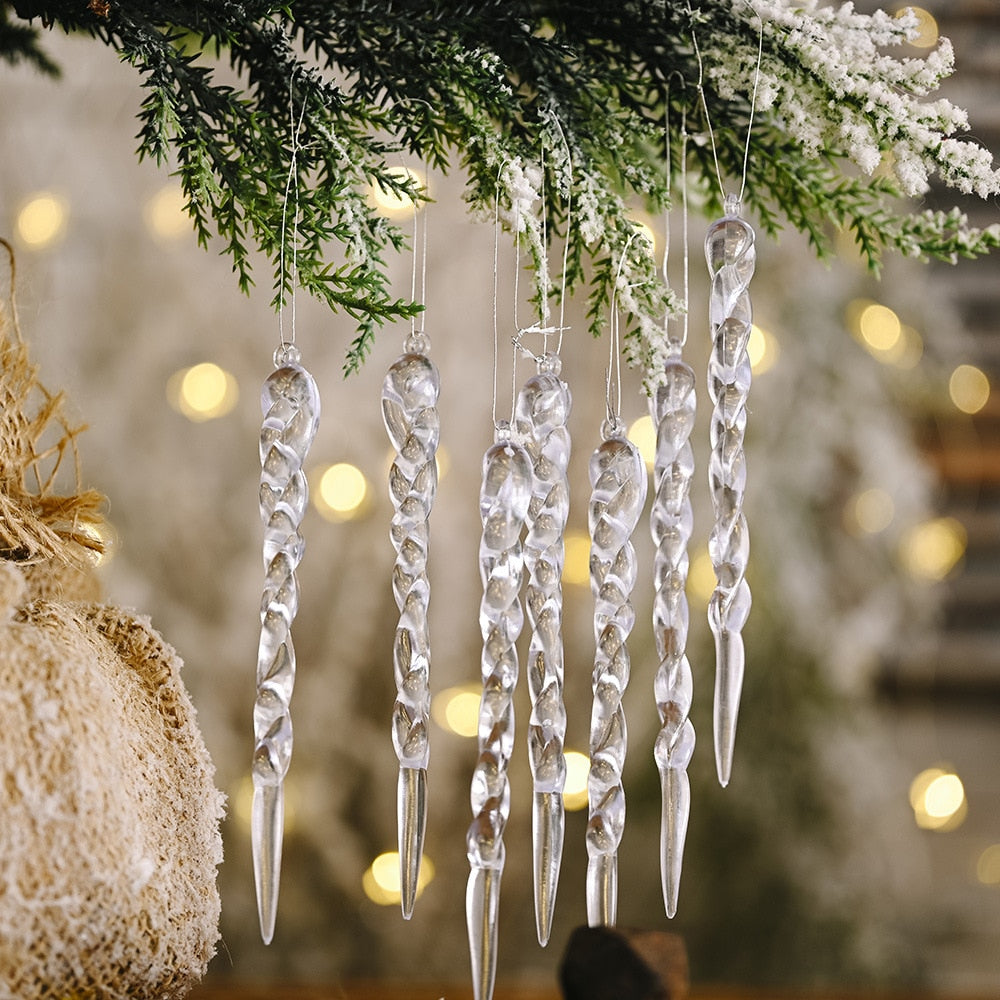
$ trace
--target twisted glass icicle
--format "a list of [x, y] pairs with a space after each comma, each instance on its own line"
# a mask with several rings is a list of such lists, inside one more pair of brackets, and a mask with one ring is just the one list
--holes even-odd
[[563, 750], [567, 716], [563, 702], [562, 575], [564, 560], [564, 534], [569, 511], [569, 491], [567, 475], [571, 446], [567, 422], [572, 402], [568, 386], [560, 378], [561, 363], [557, 354], [547, 353], [538, 360], [538, 370], [523, 386], [517, 398], [515, 424], [518, 437], [528, 454], [533, 467], [532, 495], [527, 515], [527, 532], [524, 545], [524, 565], [528, 577], [525, 602], [531, 635], [526, 671], [532, 707], [528, 730], [529, 760], [533, 778], [533, 858], [536, 928], [539, 944], [546, 945], [550, 935], [562, 856], [565, 822], [563, 800], [566, 772]]
[[688, 547], [692, 531], [692, 507], [689, 493], [695, 463], [690, 442], [696, 407], [696, 379], [693, 370], [676, 355], [667, 359], [662, 380], [650, 402], [651, 415], [658, 434], [654, 471], [655, 495], [649, 521], [655, 546], [653, 624], [659, 664], [653, 684], [661, 725], [653, 752], [661, 778], [661, 880], [665, 911], [671, 919], [676, 913], [682, 862], [689, 816], [690, 790], [687, 770], [695, 745], [695, 731], [689, 717], [693, 692], [692, 671], [686, 655], [689, 611], [685, 590], [689, 564]]
[[252, 850], [261, 934], [266, 945], [273, 938], [279, 886], [284, 807], [283, 784], [292, 751], [292, 729], [289, 707], [297, 667], [290, 629], [298, 607], [298, 588], [295, 572], [303, 554], [304, 542], [298, 530], [308, 502], [308, 484], [301, 466], [318, 428], [321, 402], [315, 380], [299, 363], [299, 352], [293, 345], [283, 345], [275, 353], [276, 370], [265, 380], [260, 397], [264, 417], [260, 440], [260, 510], [264, 526], [263, 559], [266, 572], [261, 607], [261, 627], [256, 676], [257, 692], [253, 715], [255, 742], [253, 759]]
[[629, 597], [636, 581], [636, 555], [630, 538], [639, 520], [647, 491], [646, 467], [638, 450], [626, 437], [623, 423], [608, 421], [602, 429], [604, 440], [592, 455], [589, 468], [592, 490], [589, 511], [591, 589], [595, 600], [594, 621], [596, 651], [593, 675], [593, 702], [590, 737], [590, 769], [588, 783], [589, 817], [586, 838], [588, 855], [587, 892], [588, 921], [591, 926], [615, 924], [617, 907], [617, 854], [625, 822], [625, 800], [622, 775], [627, 746], [627, 729], [621, 700], [629, 679], [630, 659], [626, 643], [636, 617]]
[[725, 787], [730, 780], [737, 719], [745, 659], [742, 630], [750, 610], [751, 597], [745, 574], [749, 552], [749, 535], [743, 509], [746, 480], [744, 442], [751, 371], [747, 348], [752, 326], [752, 312], [749, 285], [755, 269], [755, 234], [750, 225], [740, 218], [741, 205], [732, 194], [726, 198], [725, 217], [712, 224], [705, 239], [705, 252], [711, 278], [710, 317], [713, 344], [708, 373], [709, 392], [712, 400], [710, 482], [715, 517], [709, 547], [717, 583], [709, 605], [709, 621], [716, 643], [716, 676], [713, 719], [717, 770], [720, 783]]
[[408, 336], [402, 356], [391, 366], [383, 382], [382, 407], [384, 423], [396, 455], [389, 473], [390, 496], [394, 507], [390, 537], [397, 554], [393, 574], [393, 593], [400, 612], [393, 649], [394, 674], [397, 691], [393, 714], [392, 737], [400, 767], [397, 792], [398, 848], [400, 859], [401, 908], [405, 919], [411, 918], [416, 895], [426, 825], [430, 647], [427, 617], [430, 584], [427, 577], [428, 521], [437, 486], [436, 452], [440, 425], [436, 406], [440, 389], [438, 370], [426, 354], [430, 344], [421, 332]]
[[523, 573], [521, 534], [532, 491], [532, 466], [526, 451], [511, 439], [509, 425], [499, 425], [495, 443], [484, 456], [480, 506], [483, 529], [479, 555], [483, 594], [480, 610], [480, 625], [483, 641], [481, 664], [483, 687], [478, 729], [478, 758], [471, 785], [471, 805], [474, 818], [467, 835], [467, 853], [471, 870], [465, 899], [475, 1000], [491, 1000], [495, 981], [500, 883], [505, 859], [503, 835], [509, 815], [510, 796], [507, 772], [514, 741], [513, 695], [518, 676], [517, 642], [525, 619], [519, 596]]

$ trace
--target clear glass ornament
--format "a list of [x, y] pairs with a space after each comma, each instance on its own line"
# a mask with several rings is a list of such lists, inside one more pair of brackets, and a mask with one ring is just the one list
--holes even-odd
[[568, 465], [572, 448], [567, 423], [572, 401], [567, 384], [559, 378], [561, 366], [558, 355], [547, 353], [538, 360], [538, 372], [527, 380], [516, 399], [515, 427], [519, 440], [527, 452], [533, 468], [532, 494], [526, 518], [527, 532], [524, 544], [524, 564], [527, 577], [525, 603], [531, 634], [526, 670], [532, 707], [527, 738], [533, 785], [533, 859], [536, 929], [540, 945], [546, 945], [550, 935], [561, 864], [565, 822], [563, 800], [566, 772], [564, 753], [566, 713], [563, 701], [562, 574], [564, 559], [564, 534], [569, 511]]
[[665, 910], [669, 918], [676, 914], [685, 841], [689, 818], [690, 790], [687, 770], [695, 745], [695, 731], [689, 717], [693, 692], [692, 672], [686, 653], [689, 619], [686, 585], [689, 566], [688, 550], [693, 521], [690, 493], [694, 462], [690, 439], [696, 412], [696, 376], [690, 367], [677, 356], [668, 358], [661, 381], [650, 401], [651, 416], [657, 429], [657, 445], [654, 466], [654, 497], [649, 524], [655, 546], [653, 624], [659, 664], [653, 686], [661, 725], [653, 751], [661, 781], [661, 883]]
[[397, 554], [392, 579], [394, 597], [400, 613], [393, 648], [394, 675], [397, 693], [393, 711], [392, 736], [400, 767], [397, 789], [398, 850], [400, 859], [401, 908], [404, 918], [410, 919], [415, 901], [426, 825], [428, 741], [430, 644], [427, 616], [430, 590], [427, 573], [428, 521], [437, 488], [436, 454], [440, 428], [437, 404], [441, 385], [437, 369], [425, 353], [428, 348], [427, 338], [416, 332], [406, 339], [404, 354], [389, 368], [382, 387], [382, 414], [395, 455], [389, 474], [390, 495], [394, 509], [390, 537]]
[[510, 799], [508, 768], [514, 741], [514, 714], [513, 699], [519, 668], [516, 644], [525, 619], [519, 595], [523, 576], [522, 530], [532, 496], [532, 463], [526, 451], [511, 439], [509, 425], [500, 424], [495, 442], [484, 456], [480, 508], [483, 529], [479, 554], [483, 595], [480, 608], [480, 625], [483, 641], [481, 664], [483, 688], [478, 727], [478, 757], [471, 784], [472, 823], [467, 833], [467, 853], [471, 870], [465, 899], [475, 1000], [490, 1000], [495, 984], [499, 895], [505, 856], [503, 835], [509, 816]]
[[261, 627], [256, 676], [257, 691], [253, 717], [255, 742], [253, 759], [252, 850], [261, 934], [266, 945], [273, 938], [279, 886], [284, 814], [283, 784], [292, 751], [292, 729], [289, 706], [297, 667], [290, 629], [298, 607], [298, 588], [295, 571], [303, 555], [304, 541], [298, 530], [308, 502], [308, 484], [302, 466], [319, 425], [320, 399], [314, 378], [299, 364], [300, 356], [294, 345], [282, 345], [275, 354], [276, 370], [265, 380], [260, 397], [264, 417], [260, 439], [260, 510], [264, 528], [263, 554], [265, 581], [261, 603]]
[[591, 587], [595, 603], [594, 620], [596, 650], [593, 674], [593, 703], [590, 734], [590, 769], [588, 781], [589, 816], [586, 837], [588, 861], [586, 894], [589, 925], [615, 925], [617, 906], [617, 857], [625, 822], [625, 799], [622, 775], [627, 746], [627, 726], [621, 699], [629, 681], [630, 663], [627, 641], [636, 617], [629, 597], [636, 581], [637, 563], [631, 538], [640, 518], [647, 491], [647, 476], [644, 462], [636, 446], [626, 438], [624, 425], [616, 421], [604, 424], [604, 440], [591, 457], [589, 469], [592, 490], [589, 513]]
[[740, 203], [734, 195], [726, 198], [725, 216], [710, 226], [704, 246], [712, 283], [710, 297], [710, 321], [713, 343], [708, 372], [708, 386], [713, 405], [710, 429], [712, 450], [709, 473], [715, 520], [708, 546], [717, 581], [709, 606], [709, 621], [716, 644], [716, 678], [713, 716], [716, 764], [720, 783], [725, 787], [730, 780], [738, 712], [744, 672], [745, 654], [741, 632], [750, 611], [751, 597], [745, 575], [749, 551], [749, 535], [743, 509], [746, 480], [744, 444], [751, 367], [747, 349], [752, 327], [752, 312], [749, 284], [755, 269], [755, 235], [751, 226], [740, 218]]

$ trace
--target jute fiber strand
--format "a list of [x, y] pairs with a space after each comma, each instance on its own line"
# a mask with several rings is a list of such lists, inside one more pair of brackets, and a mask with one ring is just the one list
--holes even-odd
[[75, 452], [75, 434], [62, 417], [62, 400], [41, 390], [18, 332], [0, 307], [0, 820], [0, 998], [124, 1000], [183, 997], [204, 974], [218, 940], [219, 901], [215, 872], [223, 856], [219, 827], [224, 799], [214, 786], [214, 769], [195, 720], [195, 712], [181, 680], [181, 661], [144, 618], [94, 601], [98, 589], [87, 551], [101, 545], [95, 535], [102, 497], [86, 491], [60, 497], [40, 470]]

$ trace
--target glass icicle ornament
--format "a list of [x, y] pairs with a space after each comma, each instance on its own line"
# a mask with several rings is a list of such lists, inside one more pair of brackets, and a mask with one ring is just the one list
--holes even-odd
[[588, 860], [586, 899], [589, 925], [615, 925], [617, 906], [617, 854], [625, 822], [625, 800], [622, 775], [627, 746], [627, 731], [622, 698], [629, 679], [630, 659], [626, 643], [636, 617], [629, 597], [636, 581], [636, 555], [630, 538], [639, 522], [647, 491], [646, 466], [637, 448], [627, 439], [624, 425], [618, 419], [606, 421], [602, 429], [604, 440], [591, 457], [589, 469], [592, 490], [589, 511], [591, 589], [595, 600], [594, 623], [596, 650], [593, 677], [593, 702], [590, 737], [590, 769], [588, 783], [589, 818], [586, 837]]
[[725, 787], [730, 779], [738, 711], [744, 672], [745, 654], [741, 632], [750, 611], [751, 597], [745, 575], [749, 551], [749, 535], [743, 509], [746, 480], [744, 441], [751, 370], [747, 347], [753, 324], [749, 284], [755, 269], [755, 234], [750, 225], [740, 218], [741, 206], [737, 196], [726, 196], [725, 216], [710, 226], [705, 243], [706, 258], [712, 281], [709, 312], [713, 346], [708, 372], [708, 386], [713, 405], [711, 428], [710, 487], [715, 517], [709, 547], [717, 584], [709, 604], [709, 620], [716, 644], [716, 674], [713, 719], [716, 763], [720, 783]]
[[550, 934], [562, 856], [565, 822], [563, 797], [566, 775], [564, 752], [566, 713], [563, 702], [562, 575], [564, 560], [564, 534], [569, 511], [569, 491], [567, 474], [571, 445], [567, 423], [572, 401], [568, 386], [560, 378], [561, 363], [557, 354], [547, 352], [537, 361], [538, 371], [525, 382], [516, 401], [515, 430], [533, 465], [532, 495], [527, 514], [524, 562], [527, 579], [525, 603], [531, 634], [526, 670], [532, 707], [527, 738], [533, 785], [533, 859], [536, 929], [540, 945], [547, 945]]
[[679, 358], [679, 347], [667, 359], [661, 380], [650, 400], [651, 415], [658, 434], [654, 467], [654, 498], [649, 522], [655, 546], [653, 624], [659, 664], [653, 684], [661, 724], [653, 752], [661, 780], [661, 883], [666, 914], [672, 918], [676, 913], [684, 848], [689, 816], [690, 788], [687, 770], [695, 745], [695, 731], [689, 717], [693, 692], [692, 672], [686, 653], [689, 611], [685, 590], [689, 564], [688, 550], [693, 520], [690, 493], [694, 462], [690, 439], [696, 410], [696, 378], [692, 369]]
[[414, 332], [406, 339], [403, 355], [390, 367], [382, 386], [382, 413], [388, 435], [396, 454], [389, 473], [390, 496], [394, 507], [390, 537], [397, 554], [392, 578], [395, 601], [400, 612], [393, 649], [394, 674], [397, 692], [393, 713], [392, 737], [400, 767], [397, 790], [398, 843], [402, 914], [409, 920], [415, 901], [426, 826], [430, 647], [427, 617], [430, 587], [427, 575], [428, 521], [437, 488], [436, 454], [440, 427], [437, 405], [440, 388], [439, 372], [427, 355], [429, 344], [424, 333]]
[[480, 625], [483, 641], [481, 664], [483, 688], [478, 727], [478, 755], [471, 786], [472, 823], [467, 833], [467, 853], [471, 869], [467, 890], [466, 907], [475, 1000], [491, 1000], [495, 981], [500, 883], [505, 859], [503, 836], [509, 815], [510, 799], [508, 768], [514, 741], [513, 696], [518, 676], [518, 657], [516, 643], [525, 620], [519, 594], [523, 576], [522, 531], [532, 493], [532, 466], [526, 450], [512, 440], [509, 424], [501, 423], [497, 428], [495, 443], [484, 456], [480, 506], [483, 529], [479, 557], [483, 594], [480, 610]]
[[273, 938], [279, 886], [284, 814], [283, 784], [292, 751], [292, 729], [289, 706], [297, 667], [290, 629], [298, 607], [298, 587], [295, 571], [303, 555], [304, 541], [298, 530], [308, 502], [308, 483], [302, 465], [318, 428], [321, 401], [314, 378], [299, 364], [300, 353], [292, 344], [282, 344], [273, 355], [276, 369], [265, 381], [260, 395], [264, 417], [260, 439], [260, 510], [264, 527], [263, 560], [266, 572], [261, 607], [261, 628], [256, 677], [257, 692], [253, 715], [255, 742], [253, 760], [252, 849], [261, 933], [266, 945]]

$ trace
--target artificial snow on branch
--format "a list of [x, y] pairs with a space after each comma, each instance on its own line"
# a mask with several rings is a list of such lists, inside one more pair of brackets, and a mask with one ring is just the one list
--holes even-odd
[[[898, 54], [915, 29], [913, 15], [865, 14], [812, 0], [698, 0], [619, 3], [511, 0], [400, 3], [312, 0], [281, 6], [258, 2], [80, 2], [74, 0], [0, 0], [0, 59], [53, 72], [38, 25], [93, 35], [138, 69], [148, 94], [139, 111], [138, 155], [174, 166], [201, 243], [219, 237], [244, 291], [252, 285], [251, 250], [260, 249], [273, 264], [276, 305], [288, 296], [292, 278], [279, 264], [296, 239], [297, 279], [305, 289], [358, 323], [344, 368], [355, 371], [365, 359], [378, 324], [412, 315], [419, 307], [391, 295], [385, 253], [403, 247], [404, 237], [366, 199], [371, 185], [419, 200], [427, 194], [392, 169], [402, 155], [415, 156], [437, 170], [463, 165], [471, 208], [492, 215], [498, 196], [505, 219], [528, 218], [514, 204], [526, 187], [545, 189], [546, 226], [527, 229], [541, 311], [563, 283], [550, 283], [538, 234], [568, 240], [566, 289], [587, 285], [592, 330], [599, 333], [616, 278], [635, 320], [626, 335], [627, 356], [654, 378], [663, 363], [663, 315], [677, 307], [641, 240], [630, 244], [633, 208], [664, 209], [679, 166], [682, 122], [691, 130], [689, 175], [710, 212], [722, 206], [716, 175], [741, 177], [754, 87], [757, 91], [745, 200], [771, 234], [786, 221], [807, 234], [819, 254], [829, 254], [835, 229], [849, 230], [873, 270], [885, 248], [949, 260], [982, 254], [1000, 244], [1000, 225], [977, 230], [958, 211], [912, 213], [906, 197], [923, 194], [935, 176], [948, 189], [985, 198], [1000, 192], [1000, 176], [987, 149], [956, 135], [968, 127], [965, 112], [933, 94], [954, 63], [947, 40], [925, 59]], [[280, 225], [294, 146], [298, 221], [293, 228]]]

